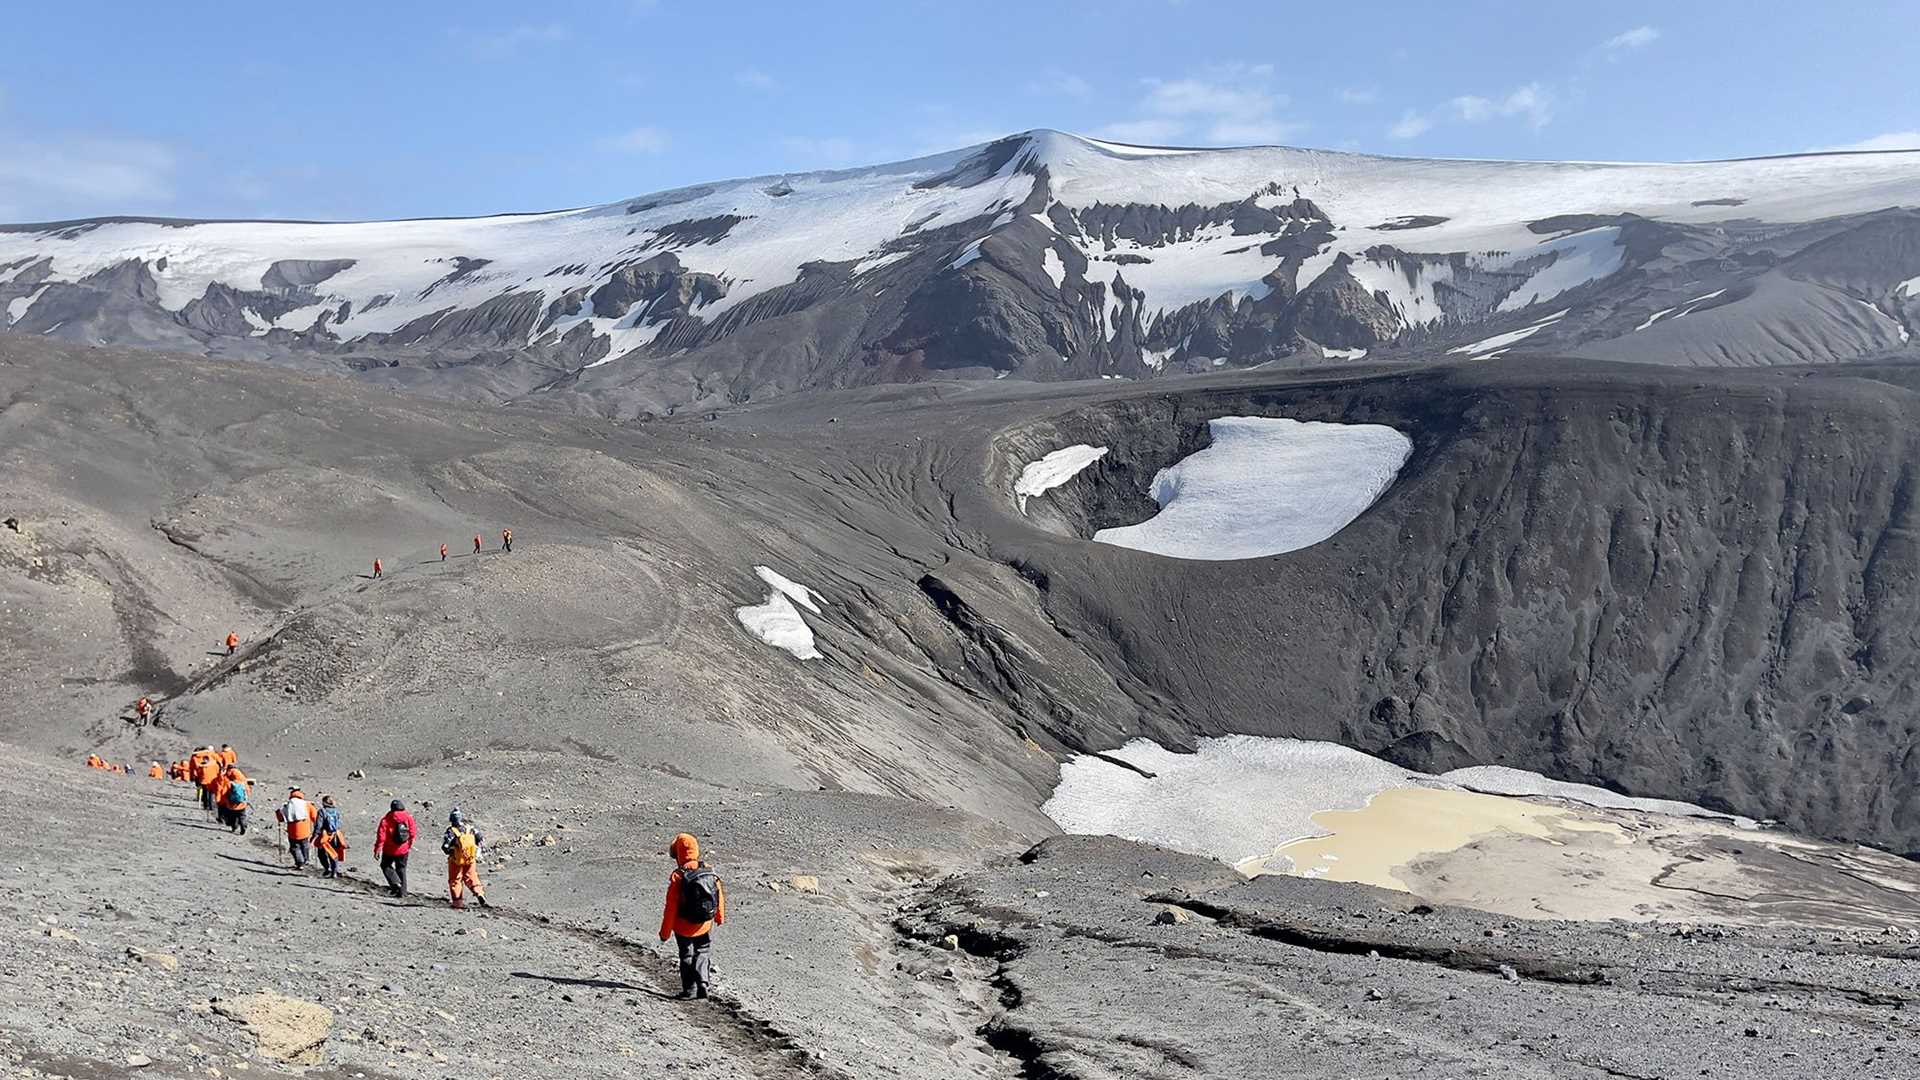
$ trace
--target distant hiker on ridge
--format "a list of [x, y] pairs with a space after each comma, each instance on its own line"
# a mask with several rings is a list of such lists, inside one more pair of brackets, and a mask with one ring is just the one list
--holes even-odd
[[449, 813], [449, 825], [443, 837], [442, 848], [448, 859], [448, 886], [452, 909], [463, 910], [465, 906], [462, 896], [463, 885], [469, 889], [482, 907], [488, 906], [476, 867], [482, 837], [478, 830], [464, 822], [461, 811], [456, 808]]
[[382, 579], [382, 561], [378, 558], [373, 559], [373, 568], [372, 577], [375, 579]]
[[480, 534], [476, 534], [473, 539], [473, 554], [479, 555], [483, 550], [482, 543], [482, 538]]
[[226, 647], [226, 655], [229, 657], [235, 655], [240, 639], [236, 632], [230, 632], [227, 636], [225, 641]]
[[409, 852], [418, 832], [418, 825], [401, 800], [393, 799], [390, 805], [390, 810], [380, 821], [377, 828], [374, 852], [379, 859], [382, 873], [388, 884], [390, 894], [396, 898], [405, 896], [407, 885], [407, 864]]
[[286, 826], [289, 853], [290, 852], [295, 870], [304, 870], [311, 858], [311, 840], [313, 835], [316, 815], [313, 807], [299, 787], [290, 789], [287, 801], [277, 813], [277, 819]]
[[681, 999], [708, 997], [711, 968], [711, 931], [725, 921], [724, 888], [719, 878], [700, 858], [699, 842], [691, 833], [680, 833], [672, 840], [670, 851], [677, 864], [669, 879], [659, 937], [664, 943], [670, 936], [676, 939], [680, 965]]
[[136, 701], [135, 709], [139, 724], [145, 726], [150, 723], [153, 713], [153, 706], [149, 698], [143, 696]]
[[166, 775], [161, 763], [158, 760], [151, 763], [148, 775], [149, 779], [164, 779]]
[[511, 553], [512, 549], [512, 530], [509, 528], [502, 530], [502, 544], [504, 553]]
[[224, 766], [237, 766], [237, 751], [229, 744], [223, 743], [218, 753], [218, 759]]
[[439, 547], [439, 551], [440, 561], [444, 563], [448, 557], [448, 544], [442, 543]]

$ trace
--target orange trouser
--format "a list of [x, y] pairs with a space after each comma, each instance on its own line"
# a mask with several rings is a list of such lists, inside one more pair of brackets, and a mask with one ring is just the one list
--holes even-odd
[[482, 885], [478, 877], [475, 863], [471, 862], [462, 863], [450, 861], [448, 865], [448, 887], [452, 901], [461, 901], [463, 885], [477, 896], [483, 895]]

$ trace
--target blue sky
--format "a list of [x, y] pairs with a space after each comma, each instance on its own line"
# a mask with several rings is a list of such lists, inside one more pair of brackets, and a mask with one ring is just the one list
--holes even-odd
[[548, 3], [130, 3], [11, 4], [0, 62], [0, 220], [37, 220], [110, 213], [351, 218], [470, 214], [591, 204], [700, 180], [900, 159], [1038, 126], [1178, 145], [1269, 142], [1420, 156], [1697, 160], [1848, 146], [1920, 146], [1920, 96], [1910, 52], [1920, 20], [1909, 3], [1699, 2], [1564, 4], [1108, 0], [704, 4], [672, 0]]

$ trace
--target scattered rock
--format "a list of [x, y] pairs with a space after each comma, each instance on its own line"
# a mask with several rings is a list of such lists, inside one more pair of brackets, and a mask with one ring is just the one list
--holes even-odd
[[125, 951], [129, 960], [138, 964], [170, 972], [177, 971], [179, 967], [179, 959], [172, 954], [149, 951], [130, 945]]
[[49, 927], [44, 930], [45, 935], [54, 940], [78, 943], [81, 939], [75, 934], [60, 927]]
[[1498, 969], [1501, 977], [1506, 981], [1512, 983], [1517, 983], [1521, 980], [1517, 971], [1509, 965], [1501, 964]]
[[1384, 1000], [1385, 996], [1383, 992], [1376, 988], [1369, 988], [1366, 994], [1367, 1001], [1379, 1001]]
[[943, 937], [940, 941], [940, 947], [952, 951], [957, 951], [960, 947], [960, 943], [958, 935], [950, 934]]
[[1184, 909], [1172, 907], [1163, 907], [1155, 916], [1153, 921], [1157, 925], [1180, 925], [1190, 923], [1192, 919], [1192, 915]]
[[214, 1013], [242, 1023], [256, 1038], [260, 1053], [277, 1061], [309, 1065], [322, 1063], [322, 1048], [332, 1028], [333, 1013], [323, 1006], [270, 991], [264, 991], [242, 998], [214, 1001]]
[[363, 769], [354, 769], [347, 774], [347, 778], [356, 780], [365, 779], [367, 775]]
[[140, 1053], [132, 1053], [127, 1056], [126, 1061], [127, 1065], [134, 1068], [144, 1068], [149, 1066], [154, 1062], [147, 1056]]
[[809, 893], [817, 893], [820, 887], [818, 877], [813, 875], [793, 875], [788, 882], [789, 886], [797, 891]]

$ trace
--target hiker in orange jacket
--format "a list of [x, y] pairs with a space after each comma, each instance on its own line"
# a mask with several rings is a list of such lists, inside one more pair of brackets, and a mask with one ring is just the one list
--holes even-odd
[[323, 878], [339, 878], [348, 847], [342, 827], [340, 813], [333, 795], [323, 793], [317, 818], [314, 847], [323, 872]]
[[229, 825], [229, 813], [225, 798], [232, 784], [232, 769], [223, 764], [212, 785], [212, 791], [217, 821], [223, 825]]
[[220, 763], [224, 766], [237, 766], [237, 751], [229, 744], [223, 744], [217, 753]]
[[148, 778], [157, 780], [164, 779], [166, 774], [160, 762], [155, 761], [151, 763], [148, 773]]
[[234, 655], [240, 640], [236, 632], [230, 632], [227, 636], [225, 641], [226, 647], [226, 655], [230, 657]]
[[677, 865], [669, 879], [659, 937], [662, 942], [675, 937], [678, 951], [682, 989], [680, 999], [708, 997], [711, 968], [711, 934], [714, 927], [725, 923], [725, 896], [722, 881], [700, 858], [699, 842], [691, 833], [680, 833], [671, 841], [670, 852]]
[[107, 766], [105, 761], [98, 754], [90, 753], [86, 760], [87, 767], [94, 769], [105, 769]]
[[213, 788], [222, 768], [223, 763], [218, 754], [210, 747], [204, 747], [195, 751], [189, 760], [191, 777], [199, 790], [203, 809], [209, 812], [213, 811], [215, 807]]
[[454, 910], [463, 910], [465, 906], [462, 896], [462, 886], [472, 891], [475, 898], [482, 907], [488, 906], [476, 867], [482, 837], [479, 831], [464, 821], [460, 809], [450, 810], [448, 827], [443, 837], [442, 848], [448, 859], [448, 884], [451, 906]]
[[479, 554], [482, 552], [482, 538], [480, 534], [476, 534], [473, 539], [473, 554]]
[[226, 787], [220, 799], [223, 821], [231, 831], [244, 836], [248, 830], [247, 811], [253, 784], [237, 766], [231, 766], [226, 769], [224, 776]]

